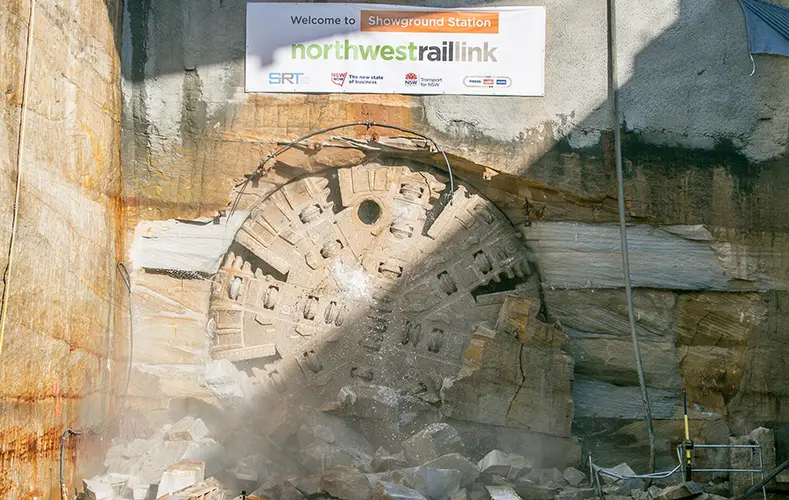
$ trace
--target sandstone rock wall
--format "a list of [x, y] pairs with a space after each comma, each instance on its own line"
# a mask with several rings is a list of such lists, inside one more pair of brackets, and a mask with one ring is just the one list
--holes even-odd
[[[247, 94], [243, 93], [244, 1], [127, 1], [124, 35], [124, 185], [128, 194], [129, 236], [134, 228], [137, 266], [213, 273], [222, 253], [208, 242], [225, 237], [205, 231], [204, 249], [194, 249], [195, 235], [166, 219], [213, 217], [226, 208], [237, 185], [280, 143], [328, 125], [367, 119], [415, 128], [434, 135], [448, 150], [457, 175], [492, 200], [521, 229], [540, 278], [547, 320], [558, 322], [569, 337], [565, 349], [574, 359], [574, 430], [594, 452], [643, 469], [645, 438], [622, 285], [610, 105], [607, 98], [605, 2], [546, 2], [549, 13], [545, 98], [487, 98], [460, 96], [396, 96]], [[662, 0], [648, 4], [618, 1], [619, 74], [624, 118], [625, 189], [638, 328], [660, 436], [660, 453], [673, 460], [673, 447], [681, 438], [679, 390], [684, 386], [690, 393], [694, 431], [701, 441], [724, 442], [729, 434], [762, 424], [785, 426], [784, 315], [781, 305], [789, 283], [788, 238], [789, 230], [789, 165], [786, 158], [789, 112], [782, 77], [789, 63], [785, 58], [755, 55], [756, 73], [752, 78], [742, 14], [736, 2]], [[344, 132], [345, 139], [324, 140], [281, 156], [271, 174], [247, 190], [242, 209], [298, 176], [331, 168], [352, 166], [385, 152], [438, 165], [437, 158], [416, 143], [386, 136], [386, 130]], [[190, 328], [191, 342], [199, 343], [199, 330]]]
[[[31, 0], [13, 0], [0, 7], [0, 227], [0, 268], [6, 269], [19, 154], [22, 168], [19, 213], [9, 293], [7, 319], [0, 360], [0, 493], [3, 498], [52, 498], [58, 494], [60, 436], [66, 427], [100, 426], [117, 411], [125, 377], [127, 346], [126, 298], [114, 265], [122, 258], [120, 151], [120, 60], [116, 42], [120, 42], [120, 2], [77, 1], [67, 2], [36, 1], [31, 27]], [[81, 475], [95, 469], [105, 446], [98, 438], [86, 436], [68, 442], [66, 472], [70, 488]], [[24, 67], [30, 59], [22, 151], [18, 149], [22, 120]]]

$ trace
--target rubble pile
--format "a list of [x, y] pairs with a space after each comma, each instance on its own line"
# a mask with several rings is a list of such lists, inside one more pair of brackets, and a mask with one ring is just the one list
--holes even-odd
[[[367, 438], [344, 419], [332, 414], [337, 409], [330, 404], [326, 411], [304, 408], [291, 426], [297, 430], [278, 447], [261, 436], [249, 435], [249, 441], [260, 447], [260, 453], [248, 455], [249, 447], [237, 446], [235, 450], [218, 443], [202, 420], [190, 416], [166, 426], [148, 438], [114, 443], [105, 459], [105, 474], [83, 482], [88, 499], [172, 500], [241, 498], [242, 490], [247, 498], [274, 500], [313, 500], [326, 499], [359, 500], [582, 500], [601, 497], [605, 500], [719, 500], [726, 491], [727, 483], [702, 486], [692, 483], [672, 485], [662, 489], [638, 479], [615, 480], [603, 475], [597, 492], [586, 473], [574, 467], [542, 469], [528, 456], [494, 449], [479, 458], [470, 452], [457, 429], [445, 422], [432, 422], [404, 439], [395, 451], [374, 447]], [[373, 385], [341, 391], [346, 397], [353, 389], [359, 409], [374, 407], [373, 401], [364, 401], [358, 394], [381, 394]], [[620, 475], [635, 475], [625, 463], [607, 470]], [[232, 440], [230, 434], [224, 441], [228, 445]]]

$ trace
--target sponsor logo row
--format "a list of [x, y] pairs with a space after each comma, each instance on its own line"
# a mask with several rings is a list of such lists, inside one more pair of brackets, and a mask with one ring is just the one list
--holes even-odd
[[[345, 72], [332, 72], [329, 80], [335, 85], [342, 87], [346, 85], [376, 85], [384, 79], [384, 75], [362, 75]], [[512, 82], [511, 78], [504, 76], [466, 76], [463, 81], [464, 85], [471, 88], [498, 88], [511, 86]], [[287, 72], [270, 72], [269, 77], [269, 85], [302, 85], [311, 83], [310, 79], [305, 73]], [[404, 77], [405, 87], [440, 88], [445, 80], [441, 77], [425, 77], [409, 71]]]
[[467, 87], [486, 87], [490, 88], [505, 87], [509, 87], [512, 83], [511, 78], [503, 76], [468, 76], [464, 78], [464, 85]]

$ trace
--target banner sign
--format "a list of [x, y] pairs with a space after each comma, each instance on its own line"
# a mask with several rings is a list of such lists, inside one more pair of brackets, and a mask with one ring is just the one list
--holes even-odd
[[245, 86], [247, 92], [276, 92], [445, 94], [544, 96], [544, 72], [546, 8], [539, 6], [470, 8], [466, 9], [437, 9], [394, 5], [310, 3], [247, 3], [246, 68]]

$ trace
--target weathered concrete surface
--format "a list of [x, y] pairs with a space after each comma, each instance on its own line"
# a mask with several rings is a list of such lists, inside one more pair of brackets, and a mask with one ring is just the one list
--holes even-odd
[[[5, 270], [16, 177], [25, 60], [30, 58], [18, 223], [0, 373], [0, 496], [7, 498], [47, 498], [57, 494], [60, 435], [68, 425], [76, 429], [100, 426], [116, 414], [124, 380], [127, 346], [126, 296], [115, 268], [116, 260], [123, 260], [120, 200], [120, 68], [114, 25], [120, 25], [119, 1], [66, 3], [36, 2], [33, 26], [29, 26], [31, 1], [18, 0], [4, 3], [0, 13], [0, 193], [0, 265]], [[97, 439], [86, 436], [68, 441], [66, 471], [70, 489], [79, 484], [80, 475], [94, 472], [104, 445]], [[32, 43], [28, 46], [28, 30], [32, 29]]]

